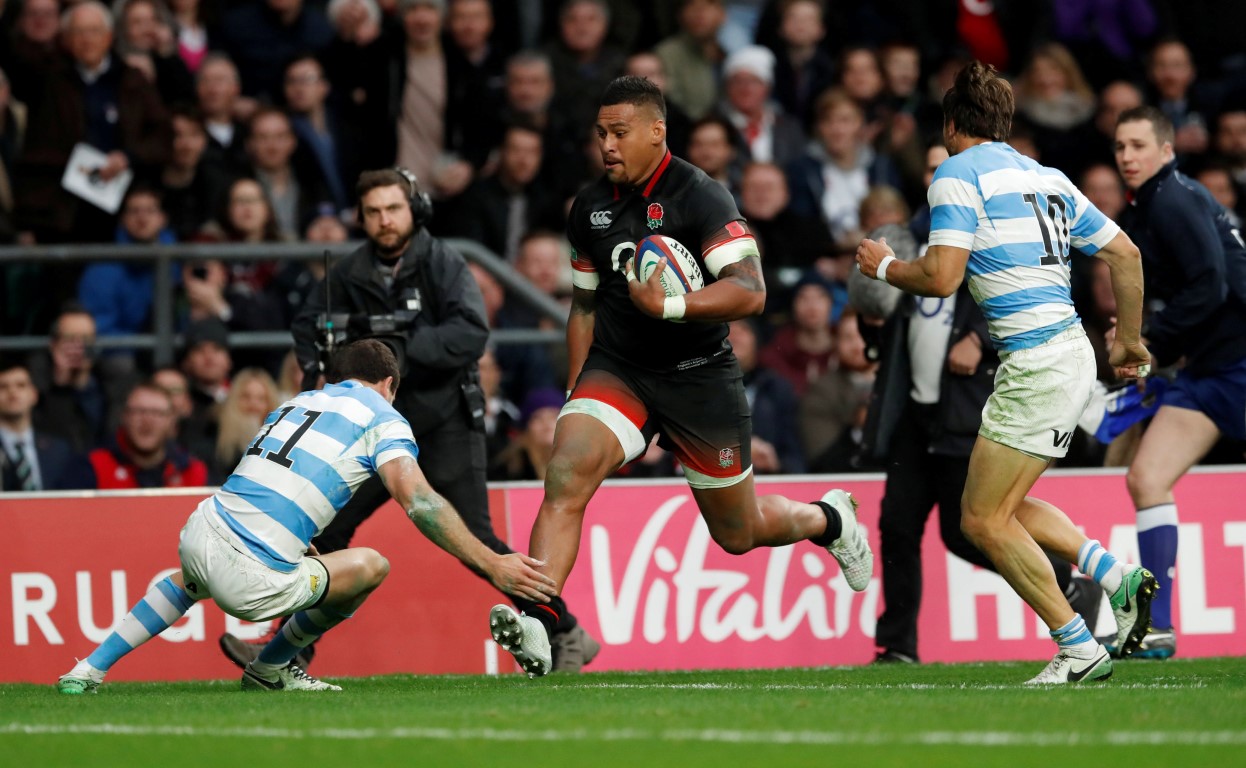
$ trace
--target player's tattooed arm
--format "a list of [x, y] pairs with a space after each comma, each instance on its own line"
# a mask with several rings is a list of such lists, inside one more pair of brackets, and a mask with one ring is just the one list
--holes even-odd
[[592, 290], [576, 287], [573, 290], [571, 310], [567, 326], [567, 340], [569, 371], [567, 386], [568, 393], [572, 390], [577, 380], [592, 343], [595, 322], [596, 292]]
[[766, 289], [758, 256], [749, 256], [741, 260], [725, 266], [719, 271], [718, 280], [730, 280], [752, 292], [764, 293]]
[[596, 291], [577, 287], [573, 288], [570, 312], [573, 315], [592, 315], [595, 313], [596, 301]]

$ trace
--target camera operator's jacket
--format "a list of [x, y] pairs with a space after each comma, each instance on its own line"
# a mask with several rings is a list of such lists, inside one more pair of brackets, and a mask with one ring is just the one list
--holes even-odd
[[[398, 275], [388, 292], [376, 269], [372, 243], [367, 243], [332, 266], [329, 273], [331, 312], [340, 313], [380, 315], [413, 309], [406, 297], [418, 289], [419, 307], [412, 326], [404, 333], [407, 367], [393, 406], [409, 421], [416, 438], [455, 416], [468, 419], [476, 404], [468, 404], [464, 398], [479, 394], [477, 361], [485, 349], [489, 331], [482, 295], [462, 256], [420, 228], [402, 257]], [[313, 290], [292, 325], [296, 354], [304, 370], [318, 358], [315, 343], [318, 314], [325, 312], [325, 293], [323, 285]]]

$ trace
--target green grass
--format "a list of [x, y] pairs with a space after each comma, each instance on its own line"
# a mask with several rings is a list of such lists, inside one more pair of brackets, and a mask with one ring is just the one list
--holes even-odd
[[605, 673], [527, 680], [519, 676], [397, 676], [338, 680], [347, 690], [337, 694], [241, 693], [236, 680], [205, 683], [107, 683], [97, 695], [62, 696], [50, 685], [0, 685], [0, 755], [8, 766], [89, 765], [233, 766], [326, 764], [336, 767], [478, 765], [552, 767], [793, 765], [842, 766], [1110, 765], [1235, 766], [1246, 765], [1246, 659], [1124, 661], [1107, 684], [1030, 689], [1018, 684], [1041, 669], [1041, 663], [945, 665], [661, 673]]

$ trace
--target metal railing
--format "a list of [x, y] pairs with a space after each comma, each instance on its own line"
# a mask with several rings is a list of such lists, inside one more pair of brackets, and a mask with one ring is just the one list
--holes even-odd
[[[165, 245], [103, 244], [0, 247], [0, 263], [33, 262], [141, 261], [154, 263], [154, 291], [152, 311], [152, 334], [98, 336], [95, 346], [102, 349], [152, 350], [155, 366], [173, 363], [175, 350], [183, 341], [175, 331], [174, 290], [170, 267], [172, 262], [273, 260], [282, 261], [320, 259], [327, 249], [331, 260], [341, 258], [357, 248], [361, 242], [331, 243], [220, 244], [192, 243]], [[511, 265], [477, 242], [459, 238], [446, 238], [442, 241], [459, 251], [469, 261], [478, 264], [495, 277], [508, 293], [556, 323], [559, 329], [493, 329], [489, 339], [496, 345], [563, 342], [568, 311], [555, 300], [535, 287], [515, 271]], [[252, 331], [230, 333], [230, 348], [279, 348], [292, 346], [293, 340], [289, 331]], [[0, 336], [0, 350], [34, 350], [48, 347], [48, 336]]]

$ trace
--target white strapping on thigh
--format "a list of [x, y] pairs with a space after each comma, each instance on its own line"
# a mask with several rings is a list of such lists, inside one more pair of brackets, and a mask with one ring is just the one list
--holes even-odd
[[630, 461], [643, 453], [647, 446], [640, 429], [629, 420], [623, 413], [613, 406], [598, 400], [587, 398], [578, 398], [565, 403], [559, 414], [559, 418], [569, 414], [582, 414], [595, 418], [614, 433], [625, 453], [624, 462]]
[[690, 487], [698, 489], [710, 489], [730, 487], [744, 480], [752, 474], [751, 466], [739, 474], [727, 477], [715, 477], [698, 472], [685, 465], [683, 471], [687, 482]]

